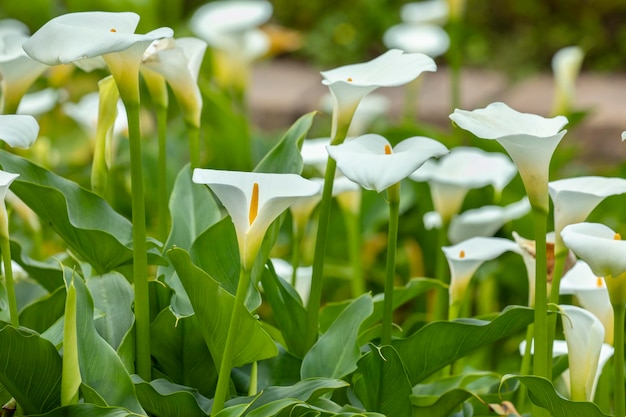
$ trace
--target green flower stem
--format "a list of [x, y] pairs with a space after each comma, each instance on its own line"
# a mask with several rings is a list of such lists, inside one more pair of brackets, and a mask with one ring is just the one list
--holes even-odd
[[168, 110], [166, 106], [156, 106], [156, 112], [158, 139], [158, 158], [157, 162], [158, 168], [158, 228], [159, 238], [163, 243], [167, 238], [169, 230], [168, 223], [169, 211], [168, 206], [167, 183], [167, 114]]
[[[529, 375], [530, 373], [532, 358], [532, 346], [534, 334], [534, 324], [532, 324], [527, 327], [526, 337], [525, 340], [526, 344], [524, 353], [522, 359], [520, 370], [520, 375]], [[516, 406], [518, 410], [523, 410], [524, 405], [527, 398], [526, 394], [528, 390], [524, 384], [520, 384], [517, 394]]]
[[365, 292], [365, 286], [363, 274], [362, 257], [360, 221], [359, 212], [355, 213], [349, 210], [344, 210], [344, 215], [347, 232], [348, 248], [350, 258], [351, 270], [351, 292], [353, 298], [357, 298]]
[[[437, 248], [435, 271], [435, 277], [446, 284], [450, 284], [450, 279], [447, 262], [445, 254], [441, 248], [447, 245], [448, 243], [447, 235], [449, 223], [444, 221], [440, 228], [438, 229], [436, 249]], [[449, 298], [449, 293], [447, 289], [438, 289], [436, 293], [434, 311], [434, 320], [445, 320], [448, 318]]]
[[[614, 415], [617, 417], [624, 417], [626, 412], [624, 385], [624, 324], [626, 307], [623, 302], [618, 303], [613, 303], [614, 319], [614, 353], [613, 357], [614, 363]], [[614, 279], [610, 277], [607, 279]]]
[[246, 313], [245, 301], [251, 277], [251, 270], [247, 270], [242, 266], [240, 271], [240, 275], [237, 287], [226, 340], [219, 370], [218, 379], [214, 400], [211, 412], [211, 416], [217, 415], [223, 408], [228, 393], [232, 363], [234, 356], [234, 343], [241, 316]]
[[130, 151], [132, 215], [133, 229], [133, 246], [134, 306], [136, 325], [136, 371], [141, 378], [147, 381], [151, 381], [150, 330], [149, 297], [147, 261], [146, 232], [145, 207], [140, 127], [139, 114], [139, 101], [124, 100], [127, 113]]
[[187, 123], [188, 136], [189, 140], [189, 145], [190, 159], [191, 169], [200, 167], [200, 130], [199, 126], [191, 123]]
[[6, 288], [11, 322], [14, 327], [19, 327], [18, 311], [13, 277], [11, 259], [10, 241], [7, 235], [0, 237], [0, 248], [2, 252], [2, 256], [4, 269], [5, 284]]
[[[315, 342], [318, 336], [319, 320], [319, 311], [321, 304], [321, 299], [323, 284], [323, 273], [324, 261], [327, 243], [331, 209], [332, 205], [332, 193], [336, 168], [336, 161], [329, 157], [327, 161], [323, 191], [319, 211], [319, 217], [317, 234], [312, 269], [312, 276], [309, 300], [307, 306], [307, 311], [305, 337], [305, 345], [310, 348]], [[349, 115], [344, 115], [343, 118], [336, 116], [340, 121], [336, 123], [337, 128], [333, 128], [334, 135], [331, 140], [331, 145], [339, 145], [345, 140], [356, 105]]]
[[292, 236], [292, 243], [291, 264], [292, 268], [291, 285], [295, 288], [297, 281], [297, 268], [299, 267], [301, 260], [301, 252], [304, 230], [294, 224], [294, 230]]
[[389, 223], [387, 253], [386, 276], [384, 290], [384, 302], [382, 324], [382, 330], [381, 345], [390, 345], [392, 338], [393, 314], [393, 295], [396, 267], [397, 240], [398, 236], [399, 211], [400, 197], [400, 184], [399, 182], [387, 188], [387, 200], [389, 208]]
[[[548, 345], [547, 284], [547, 256], [546, 247], [547, 213], [545, 209], [534, 206], [533, 210], [534, 230], [536, 246], [536, 266], [535, 273], [536, 279], [534, 314], [534, 355], [533, 375], [543, 377], [552, 380], [549, 372], [549, 362], [551, 359], [550, 350]], [[539, 407], [534, 407], [533, 416], [544, 416], [549, 415], [548, 411]]]
[[[555, 261], [552, 278], [551, 289], [549, 297], [549, 305], [557, 305], [559, 302], [560, 288], [560, 284], [563, 274], [568, 252], [567, 249], [558, 243], [559, 239], [556, 240], [555, 247]], [[550, 350], [549, 355], [551, 359], [551, 349], [555, 336], [557, 320], [558, 314], [553, 314], [548, 317], [548, 340], [547, 345]], [[552, 375], [552, 361], [548, 361], [548, 374]]]

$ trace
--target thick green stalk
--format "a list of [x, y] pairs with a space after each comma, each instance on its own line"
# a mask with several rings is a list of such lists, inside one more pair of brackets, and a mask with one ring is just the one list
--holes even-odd
[[167, 238], [169, 231], [168, 225], [169, 221], [168, 197], [167, 192], [167, 111], [167, 107], [163, 106], [157, 106], [156, 113], [158, 136], [158, 174], [158, 222], [159, 238], [163, 243]]
[[233, 359], [234, 355], [234, 343], [239, 322], [242, 314], [246, 313], [245, 301], [248, 287], [250, 282], [251, 274], [251, 270], [246, 270], [242, 265], [236, 292], [225, 344], [222, 359], [220, 365], [217, 385], [213, 404], [211, 412], [211, 416], [217, 415], [223, 408], [228, 392]]
[[146, 231], [145, 208], [140, 127], [139, 114], [139, 102], [125, 102], [127, 114], [130, 150], [132, 215], [133, 231], [133, 250], [134, 302], [134, 308], [136, 324], [136, 367], [137, 373], [143, 380], [151, 381], [150, 330], [149, 297], [147, 262]]
[[[536, 247], [535, 249], [536, 255], [535, 281], [536, 279], [534, 314], [534, 355], [533, 375], [543, 377], [551, 381], [551, 377], [548, 372], [550, 368], [548, 363], [551, 359], [549, 352], [548, 340], [547, 289], [547, 259], [546, 246], [547, 212], [541, 208], [533, 207], [534, 230]], [[535, 407], [533, 411], [533, 415], [542, 416], [549, 415], [548, 411], [539, 407]]]
[[5, 237], [0, 237], [0, 242], [4, 269], [5, 283], [7, 294], [11, 322], [14, 327], [19, 327], [18, 311], [12, 270], [11, 258], [10, 243], [8, 235]]
[[614, 382], [614, 415], [617, 417], [624, 417], [626, 412], [624, 385], [624, 325], [626, 306], [622, 303], [613, 303], [614, 317], [614, 356], [613, 354], [615, 379]]
[[344, 210], [344, 215], [347, 232], [348, 249], [349, 253], [351, 268], [351, 294], [353, 298], [357, 298], [365, 292], [365, 286], [363, 274], [361, 240], [360, 219], [359, 212], [355, 213], [349, 210]]
[[389, 223], [387, 253], [386, 276], [384, 290], [384, 302], [382, 324], [382, 330], [381, 345], [390, 345], [392, 337], [393, 315], [393, 295], [396, 267], [396, 259], [399, 217], [400, 191], [400, 183], [396, 183], [387, 189], [387, 197], [389, 209]]
[[[520, 370], [520, 375], [524, 376], [530, 374], [531, 364], [532, 360], [532, 346], [534, 334], [534, 325], [532, 324], [527, 327], [526, 337], [525, 340], [526, 344], [524, 353], [522, 359]], [[517, 394], [517, 399], [515, 403], [518, 410], [522, 411], [526, 400], [527, 389], [524, 384], [520, 384]]]

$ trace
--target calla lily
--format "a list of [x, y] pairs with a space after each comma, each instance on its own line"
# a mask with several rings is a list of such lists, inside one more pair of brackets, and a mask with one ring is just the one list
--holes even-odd
[[409, 176], [413, 181], [429, 181], [434, 208], [440, 215], [444, 222], [448, 223], [460, 210], [467, 192], [471, 189], [490, 185], [494, 187], [496, 196], [500, 195], [503, 189], [511, 180], [517, 172], [515, 166], [504, 154], [495, 152], [491, 153], [483, 151], [477, 148], [461, 147], [452, 148], [449, 154], [436, 161], [428, 161], [420, 168]]
[[424, 71], [436, 71], [436, 65], [433, 59], [424, 54], [415, 53], [409, 54], [397, 49], [393, 49], [368, 62], [343, 66], [335, 69], [320, 72], [323, 78], [322, 83], [328, 86], [334, 99], [333, 122], [333, 131], [331, 135], [334, 139], [338, 124], [349, 124], [358, 105], [363, 97], [380, 87], [393, 87], [403, 85], [415, 79]]
[[560, 116], [552, 118], [545, 118], [537, 115], [519, 112], [500, 102], [489, 104], [486, 108], [469, 111], [456, 109], [449, 117], [460, 127], [469, 131], [479, 138], [496, 140], [503, 146], [517, 166], [525, 186], [531, 205], [542, 210], [547, 213], [549, 208], [548, 193], [547, 187], [550, 161], [557, 146], [567, 131], [562, 129], [568, 122], [567, 118]]
[[[353, 116], [348, 132], [348, 137], [354, 137], [366, 134], [370, 125], [379, 117], [387, 114], [390, 109], [391, 105], [390, 99], [385, 95], [373, 93], [366, 96], [361, 100]], [[322, 96], [320, 103], [321, 108], [327, 113], [331, 114], [333, 110], [333, 96], [329, 93]]]
[[[83, 95], [77, 103], [69, 102], [64, 103], [62, 107], [63, 112], [77, 123], [90, 135], [95, 135], [98, 124], [98, 120], [100, 93], [94, 92]], [[128, 127], [126, 113], [125, 109], [121, 101], [117, 101], [114, 109], [108, 110], [113, 114], [117, 113], [113, 126], [113, 134], [118, 135], [122, 135], [127, 134]]]
[[381, 192], [390, 186], [399, 182], [407, 177], [428, 159], [446, 154], [449, 150], [442, 144], [432, 139], [424, 137], [414, 137], [406, 139], [393, 148], [385, 138], [376, 134], [369, 134], [355, 138], [340, 145], [331, 146], [327, 147], [329, 155], [335, 160], [340, 171], [349, 179], [359, 184], [366, 189]]
[[198, 74], [204, 53], [207, 45], [205, 41], [195, 38], [188, 37], [175, 39], [168, 38], [155, 41], [144, 53], [142, 71], [153, 71], [163, 76], [170, 86], [177, 100], [183, 111], [185, 121], [199, 128], [202, 104], [202, 99], [197, 82]]
[[450, 299], [450, 305], [459, 304], [463, 299], [470, 281], [477, 269], [485, 262], [496, 258], [507, 251], [511, 251], [520, 254], [521, 250], [516, 243], [508, 239], [493, 237], [474, 237], [452, 246], [442, 247], [450, 268], [451, 277], [449, 289]]
[[445, 24], [448, 18], [449, 12], [449, 6], [447, 0], [424, 0], [426, 1], [412, 2], [403, 5], [400, 11], [401, 19], [405, 22], [416, 25], [431, 23], [441, 25]]
[[422, 53], [434, 58], [443, 55], [448, 49], [450, 45], [450, 39], [446, 31], [439, 26], [434, 24], [423, 24], [417, 25], [409, 23], [403, 23], [391, 27], [383, 34], [383, 42], [388, 49], [396, 48], [411, 53]]
[[62, 90], [50, 88], [47, 88], [42, 90], [24, 95], [18, 106], [16, 114], [29, 115], [36, 116], [44, 114], [50, 111], [60, 102], [66, 99], [67, 94], [66, 90]]
[[[296, 270], [296, 280], [295, 289], [302, 301], [304, 306], [308, 301], [310, 290], [310, 284], [312, 273], [312, 267], [307, 266], [305, 267], [298, 267]], [[287, 282], [290, 282], [293, 274], [293, 266], [288, 262], [279, 258], [272, 258], [271, 260], [276, 273], [279, 277]]]
[[316, 138], [304, 140], [300, 151], [303, 159], [303, 163], [316, 168], [319, 172], [323, 174], [325, 170], [328, 159], [328, 154], [327, 147], [331, 141], [329, 137], [324, 137], [322, 138]]
[[563, 246], [560, 233], [566, 225], [584, 221], [596, 206], [605, 198], [609, 196], [626, 193], [626, 179], [618, 178], [611, 178], [591, 176], [587, 176], [553, 181], [548, 184], [549, 188], [549, 192], [554, 205], [554, 217], [557, 251]]
[[300, 198], [313, 196], [319, 192], [320, 188], [319, 184], [294, 174], [251, 173], [247, 172], [213, 170], [208, 169], [195, 169], [192, 178], [193, 182], [208, 185], [222, 203], [230, 215], [235, 227], [240, 251], [241, 262], [244, 269], [249, 270], [253, 264], [267, 229], [274, 220], [286, 209]]
[[0, 208], [0, 237], [8, 240], [8, 218], [6, 210], [5, 200], [7, 192], [9, 188], [12, 183], [20, 174], [16, 174], [7, 172], [0, 170], [0, 201], [2, 202]]
[[22, 44], [28, 37], [28, 28], [20, 22], [12, 19], [0, 20], [0, 86], [2, 90], [2, 100], [0, 110], [3, 113], [15, 113], [19, 103], [23, 96], [34, 82], [49, 66], [33, 60], [27, 55], [22, 48]]
[[570, 368], [571, 399], [575, 401], [592, 401], [596, 383], [599, 375], [598, 370], [598, 365], [604, 338], [604, 326], [595, 316], [586, 310], [577, 306], [561, 305], [560, 310], [565, 314], [562, 318], [564, 335], [567, 343]]
[[584, 261], [578, 260], [574, 266], [564, 276], [561, 282], [560, 290], [560, 294], [570, 294], [575, 295], [581, 306], [595, 315], [602, 323], [605, 329], [605, 343], [613, 344], [613, 338], [614, 316], [609, 297], [608, 291], [604, 279], [595, 275]]
[[553, 109], [553, 114], [559, 114], [568, 113], [571, 109], [575, 96], [575, 87], [576, 79], [580, 71], [584, 55], [583, 50], [577, 46], [570, 46], [561, 49], [555, 53], [552, 59], [552, 68], [554, 76], [555, 86], [555, 95]]
[[25, 149], [29, 148], [36, 139], [39, 132], [39, 125], [34, 117], [27, 115], [0, 115], [0, 140], [5, 142], [10, 146]]
[[513, 220], [521, 217], [527, 214], [531, 208], [527, 198], [521, 200], [503, 207], [492, 205], [485, 206], [475, 209], [468, 210], [452, 218], [448, 231], [448, 237], [451, 243], [458, 243], [471, 237], [482, 236], [486, 237], [493, 236], [505, 224]]

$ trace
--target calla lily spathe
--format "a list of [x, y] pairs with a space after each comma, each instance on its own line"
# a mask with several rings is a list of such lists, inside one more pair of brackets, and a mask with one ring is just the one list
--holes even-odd
[[460, 210], [464, 199], [470, 189], [492, 185], [498, 198], [502, 190], [511, 180], [517, 172], [515, 166], [506, 155], [496, 152], [486, 152], [478, 148], [456, 147], [438, 161], [433, 160], [425, 162], [423, 166], [409, 176], [413, 181], [428, 181], [430, 188], [434, 207], [444, 222], [448, 223]]
[[581, 306], [595, 315], [602, 323], [605, 329], [605, 342], [611, 344], [613, 343], [614, 316], [607, 288], [604, 279], [595, 275], [584, 261], [578, 260], [572, 268], [563, 276], [559, 290], [561, 294], [570, 294], [575, 295]]
[[424, 137], [413, 137], [403, 140], [393, 148], [385, 138], [376, 134], [367, 134], [348, 141], [340, 145], [333, 145], [326, 147], [330, 156], [335, 160], [340, 171], [349, 179], [359, 184], [366, 189], [381, 192], [390, 186], [397, 183], [406, 178], [428, 159], [446, 154], [449, 150], [442, 144], [432, 139]]
[[214, 192], [230, 215], [235, 227], [240, 252], [241, 262], [244, 269], [248, 270], [252, 267], [268, 227], [283, 211], [300, 198], [313, 196], [319, 192], [320, 184], [303, 178], [299, 175], [288, 174], [257, 173], [204, 169], [195, 169], [192, 178], [194, 183], [205, 184]]
[[349, 123], [361, 99], [378, 88], [400, 86], [415, 80], [423, 71], [436, 71], [436, 65], [433, 59], [424, 54], [414, 53], [406, 53], [397, 49], [392, 49], [368, 62], [348, 65], [326, 71], [321, 72], [323, 79], [322, 83], [328, 86], [334, 99], [333, 122], [333, 131], [330, 137], [334, 137], [339, 123]]
[[450, 45], [450, 39], [446, 31], [439, 26], [434, 24], [422, 24], [418, 25], [407, 23], [402, 23], [391, 27], [383, 34], [383, 42], [387, 48], [396, 48], [411, 53], [422, 53], [434, 58], [441, 56], [447, 51]]
[[564, 314], [562, 318], [564, 336], [566, 340], [569, 359], [571, 399], [575, 401], [592, 401], [598, 376], [598, 365], [604, 338], [604, 326], [595, 316], [585, 309], [575, 306], [561, 304], [560, 309]]
[[419, 25], [431, 23], [441, 25], [445, 24], [448, 18], [449, 12], [449, 6], [447, 0], [424, 0], [426, 1], [410, 2], [402, 6], [400, 12], [402, 21], [415, 25]]
[[461, 128], [469, 131], [479, 138], [496, 140], [503, 146], [517, 166], [526, 189], [531, 205], [542, 210], [547, 213], [549, 208], [548, 193], [547, 187], [549, 174], [549, 166], [553, 153], [567, 131], [561, 129], [569, 122], [565, 116], [559, 116], [552, 118], [545, 118], [538, 115], [519, 112], [500, 102], [489, 104], [486, 108], [469, 111], [457, 109], [448, 117]]
[[575, 86], [576, 80], [580, 71], [584, 55], [583, 50], [577, 46], [568, 46], [557, 51], [554, 55], [551, 63], [554, 76], [555, 86], [555, 95], [553, 109], [554, 114], [560, 114], [569, 112], [574, 102], [575, 94]]
[[494, 259], [507, 251], [514, 252], [520, 254], [521, 250], [515, 242], [508, 239], [493, 237], [474, 237], [452, 246], [442, 247], [450, 268], [451, 277], [449, 289], [450, 299], [450, 304], [458, 303], [462, 301], [470, 281], [475, 272], [484, 262]]
[[34, 117], [27, 115], [0, 115], [0, 139], [12, 147], [26, 149], [30, 147], [37, 138], [39, 131], [39, 125]]

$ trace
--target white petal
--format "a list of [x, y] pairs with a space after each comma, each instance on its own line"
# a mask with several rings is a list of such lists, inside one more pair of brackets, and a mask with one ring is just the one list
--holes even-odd
[[449, 12], [448, 0], [425, 0], [424, 1], [414, 2], [410, 2], [402, 6], [400, 13], [401, 13], [401, 19], [405, 22], [417, 25], [428, 23], [443, 24], [447, 21]]
[[315, 166], [320, 172], [324, 173], [329, 154], [328, 156], [327, 146], [330, 145], [330, 137], [323, 138], [307, 139], [303, 141], [301, 152], [304, 164]]
[[17, 114], [28, 115], [38, 115], [46, 113], [52, 110], [60, 100], [64, 99], [67, 94], [65, 90], [60, 90], [51, 88], [47, 88], [42, 90], [24, 95], [18, 107]]
[[13, 147], [22, 148], [24, 149], [29, 148], [36, 139], [39, 132], [39, 126], [34, 117], [27, 115], [0, 115], [0, 139]]
[[439, 26], [432, 24], [417, 25], [404, 23], [393, 26], [386, 31], [383, 36], [383, 42], [387, 48], [396, 48], [409, 53], [422, 53], [434, 58], [444, 54], [448, 49], [450, 44], [450, 40], [446, 31]]
[[[295, 289], [302, 301], [303, 305], [307, 305], [310, 293], [310, 287], [312, 275], [312, 269], [311, 265], [306, 267], [298, 267], [296, 271], [296, 284]], [[272, 263], [278, 276], [286, 282], [291, 283], [293, 268], [291, 264], [284, 260], [279, 258], [272, 258]]]
[[[441, 217], [439, 213], [435, 211], [431, 211], [424, 214], [423, 219], [424, 226], [426, 230], [438, 229], [442, 227], [442, 221]], [[458, 243], [457, 241], [452, 243]]]
[[4, 206], [4, 200], [8, 189], [12, 183], [20, 174], [11, 173], [1, 170], [0, 171], [0, 201]]

